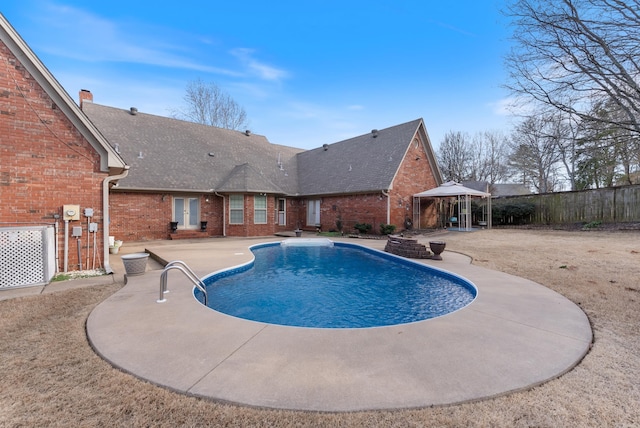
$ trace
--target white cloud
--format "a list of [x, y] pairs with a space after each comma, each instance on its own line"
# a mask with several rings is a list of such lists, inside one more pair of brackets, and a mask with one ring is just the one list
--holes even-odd
[[477, 35], [472, 32], [454, 26], [446, 23], [432, 20], [427, 20], [428, 23], [434, 24], [442, 28], [461, 34], [465, 36], [473, 37], [477, 37]]
[[184, 95], [184, 88], [177, 83], [173, 84], [161, 80], [147, 79], [133, 75], [129, 76], [120, 76], [117, 80], [98, 74], [94, 75], [85, 73], [79, 74], [72, 71], [56, 73], [57, 78], [73, 99], [78, 103], [78, 92], [81, 88], [89, 90], [93, 93], [95, 103], [125, 109], [132, 107], [138, 108], [141, 112], [164, 116], [170, 115], [171, 111], [180, 107], [180, 103]]
[[[192, 59], [198, 55], [186, 47], [204, 44], [201, 37], [177, 32], [167, 28], [150, 27], [139, 22], [114, 22], [77, 8], [49, 3], [40, 10], [37, 19], [42, 27], [46, 28], [38, 42], [39, 47], [42, 51], [61, 57], [89, 62], [119, 62], [150, 65], [179, 69], [191, 70], [238, 77], [241, 73], [230, 69], [203, 64]], [[207, 41], [206, 45], [211, 46], [211, 42]]]
[[488, 104], [494, 114], [500, 116], [512, 116], [524, 113], [528, 111], [528, 107], [524, 104], [523, 104], [521, 100], [516, 97], [507, 97], [494, 102]]
[[279, 81], [289, 77], [289, 73], [286, 71], [263, 63], [253, 58], [254, 50], [246, 48], [235, 48], [230, 53], [241, 61], [241, 63], [247, 67], [251, 74], [253, 74], [264, 80], [275, 81]]

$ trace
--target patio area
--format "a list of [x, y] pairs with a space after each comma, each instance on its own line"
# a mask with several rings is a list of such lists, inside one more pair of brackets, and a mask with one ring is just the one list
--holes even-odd
[[[479, 291], [477, 299], [464, 309], [439, 318], [398, 326], [363, 329], [318, 329], [287, 327], [249, 321], [224, 315], [202, 306], [192, 297], [191, 284], [177, 272], [169, 273], [169, 291], [166, 303], [157, 303], [161, 270], [155, 265], [142, 276], [129, 277], [127, 285], [97, 307], [87, 320], [87, 332], [92, 346], [104, 358], [116, 366], [141, 378], [183, 393], [252, 406], [315, 411], [352, 411], [374, 409], [396, 409], [458, 403], [495, 396], [531, 387], [563, 374], [580, 361], [591, 345], [592, 332], [587, 318], [580, 308], [562, 296], [534, 282], [471, 265], [469, 257], [445, 251], [443, 261], [424, 260], [420, 261], [462, 275], [475, 284]], [[123, 254], [147, 250], [161, 261], [184, 260], [199, 276], [251, 260], [250, 245], [279, 239], [239, 239], [225, 238], [193, 242], [170, 242], [132, 243], [123, 248]], [[353, 243], [381, 249], [386, 245], [384, 240], [348, 240]]]

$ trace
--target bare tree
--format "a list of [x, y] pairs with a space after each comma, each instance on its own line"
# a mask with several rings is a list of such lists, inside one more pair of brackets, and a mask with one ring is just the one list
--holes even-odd
[[440, 168], [445, 180], [459, 182], [473, 179], [472, 168], [472, 164], [473, 148], [469, 137], [466, 133], [449, 131], [445, 136], [439, 147], [438, 154]]
[[475, 134], [473, 138], [473, 149], [471, 155], [473, 167], [472, 172], [474, 180], [487, 182], [493, 184], [505, 181], [509, 176], [508, 165], [509, 145], [508, 140], [503, 134], [498, 131], [483, 131]]
[[561, 158], [558, 148], [558, 141], [560, 137], [558, 133], [557, 121], [547, 116], [537, 114], [527, 118], [517, 125], [512, 137], [512, 151], [509, 161], [514, 177], [523, 184], [532, 186], [540, 193], [552, 192], [558, 183], [558, 163]]
[[577, 171], [578, 149], [577, 145], [579, 140], [580, 127], [581, 121], [573, 115], [559, 112], [554, 116], [557, 124], [555, 125], [557, 138], [556, 140], [560, 161], [564, 167], [570, 186], [570, 190], [577, 190]]
[[206, 83], [199, 79], [188, 82], [186, 89], [186, 93], [184, 97], [185, 107], [172, 113], [172, 117], [207, 125], [236, 130], [244, 130], [248, 124], [245, 110], [239, 105], [227, 94], [223, 91], [215, 83]]
[[[514, 0], [505, 12], [512, 22], [515, 47], [507, 57], [506, 64], [510, 72], [510, 82], [506, 86], [517, 94], [571, 114], [582, 119], [607, 123], [640, 135], [640, 61], [640, 6], [638, 1], [610, 0]], [[592, 115], [589, 108], [595, 100], [611, 100], [623, 114], [615, 117], [601, 117]]]
[[508, 179], [508, 140], [498, 131], [477, 132], [472, 138], [467, 133], [449, 131], [440, 145], [438, 154], [440, 168], [446, 180], [463, 181], [487, 181], [490, 185]]

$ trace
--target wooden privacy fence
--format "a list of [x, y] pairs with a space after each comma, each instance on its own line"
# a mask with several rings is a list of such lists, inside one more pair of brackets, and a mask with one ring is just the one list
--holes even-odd
[[527, 223], [558, 224], [563, 224], [581, 222], [587, 223], [597, 221], [608, 223], [631, 222], [640, 222], [640, 185], [625, 186], [588, 190], [504, 197], [494, 199], [494, 205], [525, 203], [535, 204], [535, 212]]

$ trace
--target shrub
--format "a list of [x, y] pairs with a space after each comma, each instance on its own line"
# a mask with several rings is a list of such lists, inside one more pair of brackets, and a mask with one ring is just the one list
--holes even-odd
[[535, 214], [535, 204], [530, 202], [516, 202], [512, 203], [497, 204], [492, 207], [492, 219], [494, 224], [512, 224], [519, 225], [528, 223], [533, 215]]
[[356, 223], [354, 226], [354, 228], [360, 232], [362, 234], [366, 234], [372, 229], [372, 225], [367, 223]]
[[383, 235], [388, 235], [393, 234], [396, 228], [396, 226], [395, 225], [387, 224], [382, 223], [381, 225], [380, 223], [380, 233]]

